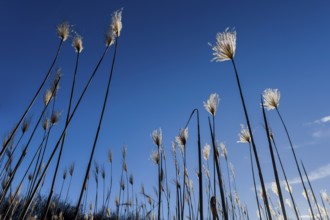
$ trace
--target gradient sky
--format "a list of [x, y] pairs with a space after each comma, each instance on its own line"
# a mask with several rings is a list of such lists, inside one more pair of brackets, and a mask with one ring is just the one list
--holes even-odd
[[[163, 131], [164, 146], [167, 153], [170, 179], [174, 178], [171, 142], [185, 124], [192, 110], [197, 107], [201, 112], [202, 144], [211, 143], [207, 121], [208, 113], [204, 110], [203, 103], [215, 91], [221, 98], [216, 118], [217, 140], [225, 143], [231, 160], [235, 167], [238, 192], [242, 201], [249, 207], [250, 217], [254, 220], [256, 207], [253, 195], [248, 147], [237, 143], [241, 124], [246, 124], [231, 62], [211, 63], [212, 51], [208, 43], [214, 44], [216, 33], [224, 31], [228, 27], [237, 30], [237, 48], [235, 58], [259, 152], [266, 183], [274, 180], [260, 106], [260, 96], [265, 88], [277, 88], [281, 91], [280, 110], [290, 132], [298, 158], [302, 159], [309, 173], [316, 191], [324, 189], [329, 191], [330, 169], [329, 155], [330, 129], [330, 105], [328, 98], [330, 77], [329, 73], [330, 29], [330, 3], [326, 1], [146, 1], [62, 1], [15, 1], [1, 0], [0, 5], [0, 61], [1, 75], [0, 134], [4, 137], [17, 122], [36, 91], [54, 56], [59, 40], [56, 34], [56, 25], [67, 20], [83, 38], [84, 49], [81, 56], [77, 82], [76, 98], [81, 91], [104, 49], [104, 34], [111, 20], [111, 13], [123, 7], [123, 29], [119, 41], [117, 59], [107, 108], [94, 159], [108, 168], [106, 153], [111, 147], [114, 157], [114, 189], [110, 204], [114, 205], [114, 197], [117, 193], [121, 169], [121, 152], [123, 144], [127, 146], [127, 157], [128, 173], [134, 174], [136, 194], [140, 191], [140, 186], [143, 182], [147, 191], [154, 196], [152, 187], [157, 187], [156, 168], [149, 159], [150, 154], [155, 148], [150, 135], [154, 129], [161, 127]], [[68, 131], [61, 171], [75, 161], [76, 167], [70, 199], [75, 205], [82, 183], [82, 174], [86, 167], [93, 142], [104, 96], [107, 76], [113, 54], [111, 49], [90, 87]], [[65, 43], [55, 68], [61, 67], [63, 75], [56, 109], [63, 111], [62, 119], [54, 130], [51, 147], [56, 141], [64, 123], [75, 59], [75, 53], [70, 40]], [[298, 176], [288, 142], [275, 112], [267, 112], [271, 126], [276, 136], [279, 149], [290, 180], [294, 181]], [[194, 173], [197, 168], [196, 129], [193, 122], [190, 127], [187, 149], [189, 169], [197, 192], [198, 186]], [[307, 203], [301, 195], [302, 187], [295, 183], [293, 190], [299, 202], [302, 214], [306, 215]], [[40, 97], [30, 112], [34, 124], [42, 106]], [[44, 191], [50, 188], [46, 180]], [[89, 200], [95, 199], [90, 190]], [[174, 200], [174, 188], [171, 180], [172, 194]], [[35, 145], [40, 140], [35, 137]], [[60, 182], [55, 186], [60, 189]], [[289, 216], [294, 214], [290, 209]]]

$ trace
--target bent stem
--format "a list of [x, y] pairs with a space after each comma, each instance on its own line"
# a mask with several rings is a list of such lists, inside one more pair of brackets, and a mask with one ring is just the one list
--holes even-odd
[[185, 127], [185, 129], [188, 125], [194, 113], [196, 112], [197, 120], [198, 139], [197, 141], [198, 143], [198, 161], [199, 167], [198, 172], [199, 186], [199, 206], [200, 218], [201, 220], [204, 219], [203, 216], [203, 186], [202, 167], [202, 155], [200, 133], [200, 122], [199, 115], [199, 111], [197, 108], [192, 111], [192, 112]]

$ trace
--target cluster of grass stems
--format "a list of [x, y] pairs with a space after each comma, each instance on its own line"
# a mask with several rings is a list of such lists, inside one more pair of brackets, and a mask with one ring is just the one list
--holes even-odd
[[[160, 128], [153, 131], [151, 136], [156, 148], [150, 156], [157, 169], [156, 185], [153, 194], [145, 190], [144, 186], [136, 193], [133, 174], [129, 174], [126, 158], [126, 146], [123, 147], [121, 173], [118, 181], [113, 181], [113, 159], [112, 150], [108, 151], [108, 164], [100, 164], [96, 162], [92, 166], [97, 143], [109, 97], [109, 93], [115, 64], [119, 38], [122, 26], [121, 21], [122, 10], [117, 10], [112, 17], [112, 22], [106, 35], [106, 47], [80, 94], [75, 94], [75, 87], [80, 55], [83, 49], [81, 37], [76, 34], [72, 44], [76, 53], [76, 59], [72, 82], [69, 102], [65, 114], [65, 125], [54, 146], [49, 143], [52, 129], [60, 119], [60, 113], [56, 109], [56, 103], [61, 76], [61, 69], [56, 70], [55, 78], [50, 77], [64, 44], [70, 36], [70, 24], [64, 23], [58, 26], [57, 31], [60, 41], [53, 61], [37, 91], [13, 129], [4, 139], [0, 153], [0, 174], [2, 187], [0, 193], [0, 219], [144, 219], [220, 219], [253, 219], [246, 205], [240, 199], [233, 165], [230, 160], [226, 146], [222, 143], [216, 143], [215, 118], [219, 102], [219, 95], [211, 94], [204, 106], [212, 117], [208, 117], [210, 145], [206, 144], [202, 150], [199, 109], [193, 109], [185, 125], [172, 143], [172, 155], [175, 172], [175, 178], [168, 177], [168, 157], [162, 139], [162, 132]], [[271, 89], [265, 90], [261, 97], [261, 107], [274, 177], [271, 189], [276, 196], [271, 196], [266, 186], [252, 129], [237, 68], [234, 59], [236, 47], [236, 32], [227, 30], [217, 35], [217, 43], [213, 48], [216, 61], [222, 62], [228, 60], [232, 63], [247, 127], [242, 126], [239, 142], [248, 144], [250, 152], [251, 174], [253, 181], [255, 202], [257, 206], [257, 214], [260, 219], [301, 219], [301, 211], [293, 194], [273, 133], [270, 128], [265, 109], [276, 111], [282, 124], [292, 150], [293, 162], [299, 174], [311, 219], [330, 219], [326, 205], [330, 205], [330, 199], [324, 190], [317, 195], [312, 186], [303, 163], [299, 164], [288, 130], [278, 108], [279, 92]], [[69, 203], [69, 197], [75, 166], [73, 162], [60, 176], [59, 169], [66, 140], [66, 133], [75, 114], [101, 64], [103, 63], [110, 48], [114, 49], [99, 120], [83, 180], [76, 203]], [[187, 149], [192, 150], [198, 162], [198, 169], [195, 171], [198, 179], [198, 193], [195, 192], [190, 172], [188, 168]], [[30, 110], [44, 89], [44, 105], [37, 117], [36, 123], [30, 116]], [[197, 146], [187, 148], [188, 126], [196, 126]], [[37, 146], [30, 146], [40, 127], [42, 127], [42, 137]], [[43, 196], [41, 192], [47, 175], [51, 180], [50, 188]], [[119, 184], [119, 191], [115, 196], [112, 190], [114, 182]], [[21, 166], [28, 152], [31, 156], [27, 166]], [[22, 151], [17, 149], [23, 139], [27, 140]], [[56, 169], [52, 172], [49, 167], [53, 161]], [[95, 189], [90, 189], [90, 183], [94, 179]], [[49, 80], [51, 85], [48, 89], [43, 88]], [[170, 186], [174, 187], [174, 197], [171, 193]], [[95, 195], [87, 195], [90, 190]], [[56, 181], [60, 187], [55, 189]], [[288, 215], [289, 208], [293, 217]], [[73, 97], [78, 101], [73, 104]], [[288, 192], [285, 196], [283, 188]], [[64, 182], [68, 182], [66, 189]]]

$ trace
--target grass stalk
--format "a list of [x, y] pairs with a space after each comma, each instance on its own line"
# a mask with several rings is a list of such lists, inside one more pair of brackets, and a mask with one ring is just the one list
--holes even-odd
[[[216, 168], [219, 185], [221, 198], [221, 202], [224, 219], [227, 220], [229, 219], [226, 205], [225, 192], [224, 194], [223, 184], [222, 175], [218, 159], [217, 158], [215, 153], [214, 155], [216, 158], [215, 157]], [[215, 140], [211, 125], [210, 118], [208, 118], [209, 120], [209, 125], [211, 137], [212, 141], [213, 151], [216, 152], [216, 147]], [[215, 197], [213, 197], [213, 200], [215, 200]], [[215, 201], [214, 201], [215, 203], [217, 202]], [[211, 200], [212, 202], [212, 197]]]
[[[197, 108], [192, 111], [192, 112], [185, 127], [185, 129], [188, 125], [194, 113], [196, 113], [197, 119], [197, 141], [198, 149], [197, 147], [198, 153], [198, 172], [199, 190], [199, 208], [200, 218], [201, 220], [204, 219], [203, 210], [203, 186], [202, 167], [202, 151], [201, 147], [200, 128], [200, 122], [199, 115], [199, 111]], [[215, 129], [214, 127], [213, 129]]]
[[[98, 138], [102, 123], [105, 110], [108, 98], [108, 97], [110, 86], [111, 81], [113, 73], [114, 66], [116, 58], [117, 47], [118, 43], [118, 37], [117, 37], [115, 42], [115, 46], [113, 59], [111, 68], [108, 81], [107, 88], [105, 96], [101, 114], [97, 130], [93, 145], [92, 150], [89, 161], [88, 166], [86, 171], [84, 180], [83, 185], [86, 183], [88, 174], [89, 174], [90, 169], [92, 160], [94, 155], [94, 151], [95, 151]], [[82, 187], [78, 201], [76, 208], [75, 215], [75, 219], [77, 219], [79, 207], [81, 202], [83, 191], [83, 187]]]
[[278, 159], [280, 163], [281, 169], [283, 173], [287, 187], [288, 187], [288, 190], [292, 204], [293, 205], [296, 217], [298, 220], [300, 219], [297, 207], [293, 196], [290, 187], [286, 174], [284, 167], [282, 163], [281, 157], [280, 156], [278, 150], [273, 134], [271, 134], [271, 139], [277, 155]]
[[258, 171], [258, 173], [262, 189], [265, 195], [265, 199], [263, 200], [265, 204], [266, 209], [270, 220], [272, 219], [271, 216], [271, 212], [270, 212], [268, 199], [266, 194], [267, 194], [263, 176], [260, 164], [256, 146], [254, 140], [252, 131], [251, 127], [250, 122], [247, 111], [243, 94], [239, 78], [236, 66], [234, 59], [231, 59], [234, 69], [237, 83], [239, 90], [240, 95], [243, 108], [247, 124], [248, 129], [251, 137], [251, 142], [255, 158]]
[[307, 192], [306, 188], [301, 172], [297, 159], [296, 155], [291, 139], [287, 128], [282, 117], [282, 116], [279, 111], [277, 107], [276, 106], [276, 111], [281, 121], [286, 133], [287, 137], [289, 141], [292, 152], [299, 175], [303, 188], [306, 193], [306, 197], [308, 202], [309, 207], [311, 211], [312, 219], [315, 220], [315, 218], [311, 203], [309, 196]]
[[[304, 165], [302, 161], [301, 160], [301, 164], [306, 177], [308, 183], [311, 191], [312, 193], [313, 198], [319, 214], [320, 215], [320, 219], [322, 219], [322, 215], [317, 202], [316, 197], [314, 193], [314, 191], [311, 184], [307, 173]], [[308, 194], [306, 190], [306, 195]]]
[[[51, 199], [53, 195], [55, 183], [57, 176], [58, 171], [64, 145], [66, 136], [66, 132], [65, 132], [62, 139], [61, 144], [60, 150], [56, 165], [55, 171], [53, 177], [49, 195], [48, 198], [45, 210], [42, 219], [45, 219], [47, 215], [51, 200]], [[67, 126], [69, 122], [69, 118], [71, 110], [73, 96], [74, 92], [76, 77], [78, 69], [79, 62], [80, 52], [77, 52], [74, 74], [71, 89], [69, 103], [67, 112], [65, 124]]]
[[249, 147], [250, 157], [251, 168], [253, 180], [255, 195], [258, 208], [258, 212], [260, 217], [260, 220], [262, 220], [262, 213], [260, 209], [260, 204], [258, 196], [258, 192], [256, 186], [255, 174], [254, 169], [253, 161], [252, 148], [251, 143], [249, 143]]
[[284, 201], [281, 188], [280, 182], [277, 169], [276, 163], [275, 159], [272, 145], [270, 135], [267, 118], [265, 112], [264, 106], [262, 100], [262, 96], [261, 98], [261, 102], [263, 115], [267, 137], [269, 148], [271, 156], [273, 170], [277, 187], [279, 199], [280, 200], [281, 208], [284, 220], [287, 220], [287, 218]]
[[326, 216], [327, 220], [329, 220], [328, 210], [327, 210], [325, 205], [324, 200], [321, 193], [320, 194], [320, 195], [322, 203]]

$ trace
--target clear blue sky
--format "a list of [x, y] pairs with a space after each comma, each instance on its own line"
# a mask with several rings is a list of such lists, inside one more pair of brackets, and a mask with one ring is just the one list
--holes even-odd
[[[237, 32], [237, 48], [235, 57], [253, 129], [255, 133], [266, 183], [274, 181], [260, 107], [260, 95], [265, 88], [277, 88], [281, 91], [280, 109], [296, 147], [298, 158], [302, 159], [310, 173], [314, 171], [317, 178], [312, 182], [316, 190], [325, 189], [329, 190], [330, 163], [329, 158], [330, 122], [319, 122], [322, 118], [330, 115], [329, 93], [330, 5], [329, 1], [138, 1], [41, 1], [15, 1], [1, 0], [0, 5], [0, 68], [1, 72], [0, 135], [4, 136], [18, 120], [38, 87], [54, 56], [59, 40], [56, 34], [56, 25], [67, 20], [83, 38], [84, 49], [81, 55], [76, 94], [79, 94], [104, 49], [104, 34], [111, 20], [111, 13], [123, 7], [123, 28], [118, 47], [118, 55], [107, 108], [94, 159], [108, 167], [106, 153], [111, 147], [114, 157], [114, 189], [110, 204], [114, 204], [114, 197], [118, 190], [121, 165], [121, 150], [123, 145], [127, 146], [128, 172], [134, 175], [136, 192], [140, 191], [140, 184], [144, 183], [148, 192], [153, 195], [153, 186], [157, 186], [156, 168], [149, 159], [150, 152], [155, 148], [150, 135], [154, 129], [162, 127], [164, 143], [169, 160], [170, 176], [174, 178], [171, 151], [171, 142], [185, 124], [192, 110], [197, 107], [201, 112], [202, 144], [211, 143], [207, 125], [208, 114], [202, 106], [211, 93], [217, 92], [221, 99], [216, 119], [217, 139], [226, 144], [230, 159], [235, 167], [239, 193], [242, 201], [248, 204], [250, 216], [254, 216], [256, 208], [254, 203], [247, 145], [237, 144], [240, 126], [245, 120], [231, 62], [211, 63], [212, 51], [207, 42], [214, 44], [216, 33], [224, 31], [228, 27], [234, 27]], [[75, 160], [76, 166], [71, 199], [75, 204], [82, 182], [82, 173], [86, 166], [93, 142], [104, 95], [107, 74], [111, 63], [112, 51], [109, 52], [69, 128], [61, 171]], [[74, 68], [75, 55], [70, 39], [64, 46], [56, 66], [62, 68], [63, 76], [57, 107], [64, 115], [54, 132], [51, 147], [63, 127], [71, 81]], [[297, 177], [287, 139], [275, 112], [267, 112], [277, 140], [290, 180]], [[196, 129], [189, 126], [188, 153], [188, 164], [191, 176], [198, 166], [196, 162]], [[295, 184], [292, 188], [301, 203], [302, 214], [308, 214], [304, 209], [308, 205], [301, 196], [302, 188]], [[35, 121], [43, 102], [39, 98], [31, 112]], [[194, 176], [195, 189], [198, 190], [197, 180]], [[174, 187], [171, 195], [174, 199]]]

